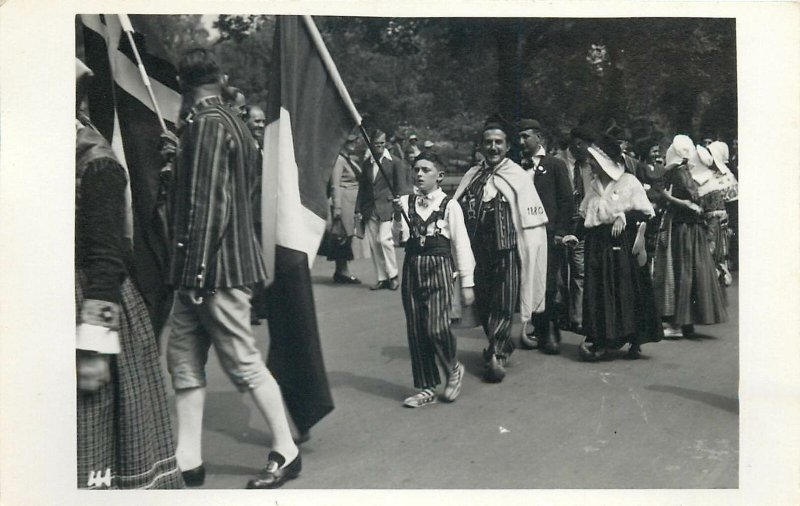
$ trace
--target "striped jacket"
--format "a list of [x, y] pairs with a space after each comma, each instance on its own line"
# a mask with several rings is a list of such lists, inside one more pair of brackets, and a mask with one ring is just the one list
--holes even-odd
[[170, 282], [174, 287], [208, 289], [223, 287], [250, 286], [261, 283], [266, 279], [265, 270], [260, 247], [255, 234], [252, 203], [259, 169], [257, 149], [245, 124], [224, 104], [219, 96], [205, 98], [196, 103], [188, 118], [177, 155], [173, 192], [173, 253], [170, 271]]

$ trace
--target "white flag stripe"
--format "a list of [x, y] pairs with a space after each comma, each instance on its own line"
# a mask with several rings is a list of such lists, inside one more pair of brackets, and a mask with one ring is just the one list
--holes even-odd
[[[268, 148], [265, 154], [264, 171], [276, 171], [276, 178], [268, 178], [266, 173], [263, 181], [277, 178], [277, 197], [276, 216], [267, 216], [268, 208], [262, 207], [262, 220], [265, 225], [276, 219], [275, 244], [291, 249], [306, 252], [310, 269], [313, 265], [319, 245], [325, 229], [325, 220], [303, 206], [300, 197], [298, 168], [294, 154], [294, 143], [289, 112], [282, 107], [278, 120], [270, 123], [266, 129], [265, 137]], [[265, 235], [264, 245], [270, 247], [270, 242]]]
[[[105, 16], [106, 24], [101, 23], [99, 15], [82, 15], [82, 20], [86, 26], [105, 38], [108, 46], [113, 76], [116, 84], [155, 113], [152, 103], [139, 71], [138, 66], [123, 53], [117, 49], [123, 32], [117, 15], [109, 15]], [[177, 122], [180, 110], [181, 98], [179, 93], [155, 79], [151, 79], [150, 84], [164, 118], [173, 123]]]

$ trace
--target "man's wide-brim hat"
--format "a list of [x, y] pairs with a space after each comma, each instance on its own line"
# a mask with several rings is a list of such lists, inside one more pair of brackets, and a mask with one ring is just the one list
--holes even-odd
[[426, 140], [423, 145], [426, 148], [430, 148], [434, 147], [434, 143], [432, 141], [428, 140]]

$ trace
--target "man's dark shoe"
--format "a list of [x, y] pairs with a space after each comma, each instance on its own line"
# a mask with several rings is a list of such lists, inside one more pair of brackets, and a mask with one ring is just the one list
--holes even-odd
[[246, 489], [271, 489], [280, 487], [287, 481], [298, 477], [302, 468], [301, 455], [298, 453], [297, 457], [290, 463], [281, 469], [281, 467], [285, 462], [285, 458], [279, 453], [273, 451], [269, 453], [266, 467], [261, 471], [259, 475], [249, 480]]
[[524, 349], [530, 350], [539, 348], [540, 344], [538, 338], [533, 334], [525, 333], [520, 336], [520, 347]]
[[375, 285], [370, 286], [370, 290], [379, 290], [388, 288], [388, 284], [389, 280], [380, 280], [382, 281], [378, 281]]
[[206, 472], [205, 468], [203, 464], [195, 468], [186, 471], [182, 471], [182, 475], [184, 482], [187, 487], [198, 487], [203, 485], [204, 483]]
[[399, 284], [398, 277], [396, 276], [388, 280], [387, 287], [389, 290], [393, 290], [394, 291], [398, 289], [400, 285]]
[[540, 341], [540, 351], [545, 353], [554, 355], [560, 353], [560, 333], [557, 326], [553, 323], [547, 323], [547, 329], [544, 333], [544, 335]]

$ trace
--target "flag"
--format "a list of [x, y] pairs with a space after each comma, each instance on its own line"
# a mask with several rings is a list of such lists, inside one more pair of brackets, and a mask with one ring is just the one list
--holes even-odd
[[288, 408], [299, 429], [306, 430], [332, 410], [333, 403], [323, 363], [310, 274], [310, 269], [323, 235], [328, 211], [327, 186], [337, 155], [356, 123], [348, 96], [310, 17], [278, 16], [275, 36], [273, 66], [268, 105], [262, 180], [262, 231], [264, 254], [271, 285], [268, 291], [270, 344], [268, 367], [279, 383]]
[[[84, 51], [87, 64], [96, 75], [90, 86], [88, 98], [90, 116], [93, 123], [112, 146], [119, 160], [128, 172], [130, 185], [129, 199], [133, 209], [133, 222], [127, 224], [127, 235], [133, 239], [134, 261], [132, 276], [145, 300], [157, 335], [165, 323], [170, 307], [169, 301], [170, 291], [165, 284], [168, 271], [168, 244], [163, 234], [164, 224], [159, 222], [155, 212], [162, 158], [159, 151], [161, 129], [150, 98], [138, 69], [132, 48], [116, 14], [84, 14], [79, 16], [83, 25]], [[181, 102], [175, 67], [168, 59], [156, 36], [150, 34], [147, 16], [130, 16], [135, 32], [134, 39], [150, 79], [153, 91], [168, 128], [173, 129], [178, 118]]]

